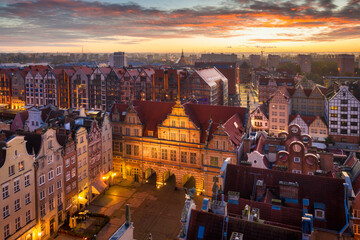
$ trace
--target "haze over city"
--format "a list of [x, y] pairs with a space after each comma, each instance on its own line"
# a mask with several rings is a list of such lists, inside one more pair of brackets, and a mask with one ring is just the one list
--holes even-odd
[[282, 0], [275, 1], [253, 0], [227, 0], [217, 1], [213, 0], [179, 1], [172, 0], [164, 1], [151, 1], [141, 0], [135, 1], [119, 0], [96, 1], [90, 0], [43, 0], [17, 1], [4, 0], [0, 5], [1, 52], [82, 52], [112, 52], [121, 49], [131, 52], [178, 52], [183, 48], [187, 52], [258, 52], [265, 49], [271, 52], [355, 52], [360, 51], [360, 0], [343, 1], [321, 0], [292, 1]]

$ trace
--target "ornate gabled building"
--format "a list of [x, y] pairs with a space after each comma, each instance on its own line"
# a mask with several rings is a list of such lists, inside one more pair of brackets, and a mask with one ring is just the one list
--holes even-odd
[[343, 142], [355, 144], [359, 144], [359, 133], [360, 119], [359, 115], [360, 107], [360, 101], [349, 91], [348, 86], [334, 86], [334, 85], [329, 88], [325, 94], [326, 97], [325, 102], [325, 119], [327, 122], [329, 129], [329, 136], [336, 142]]
[[88, 109], [89, 107], [89, 81], [90, 77], [93, 72], [93, 68], [83, 67], [75, 69], [75, 73], [72, 76], [70, 81], [71, 95], [71, 105], [73, 109], [76, 109], [82, 107]]
[[310, 175], [314, 175], [317, 170], [321, 170], [325, 173], [334, 169], [333, 158], [334, 160], [333, 154], [318, 149], [313, 144], [311, 136], [302, 132], [301, 127], [297, 124], [291, 124], [289, 127], [289, 132], [282, 131], [277, 137], [268, 136], [265, 132], [259, 132], [254, 138], [244, 139], [244, 158], [252, 167], [277, 170]]
[[153, 76], [155, 73], [154, 69], [148, 68], [147, 69], [141, 68], [139, 73], [135, 80], [135, 99], [138, 100], [143, 100], [143, 101], [152, 99], [152, 88]]
[[[237, 134], [241, 137], [244, 132], [245, 113], [246, 109], [237, 107], [212, 106], [187, 103], [182, 105], [178, 102], [154, 102], [134, 101], [132, 105], [120, 104], [115, 104], [112, 109], [110, 117], [113, 125], [113, 137], [114, 171], [121, 177], [141, 182], [147, 179], [151, 174], [156, 173], [156, 186], [162, 186], [171, 175], [175, 176], [176, 186], [181, 187], [191, 178], [195, 181], [195, 187], [198, 193], [211, 195], [212, 178], [219, 174], [221, 165], [226, 158], [231, 158], [235, 163], [237, 154], [230, 135]], [[223, 124], [228, 121], [238, 129], [236, 133], [231, 129], [226, 133]]]
[[302, 80], [298, 86], [296, 87], [295, 91], [292, 96], [292, 114], [296, 114], [299, 113], [304, 116], [314, 116], [319, 115], [320, 117], [324, 117], [324, 96], [323, 92], [325, 89], [318, 85], [314, 85], [310, 87], [312, 85], [308, 85], [306, 80]]
[[254, 132], [260, 131], [269, 132], [269, 125], [268, 106], [268, 102], [266, 102], [257, 107], [250, 115], [251, 125], [251, 131]]
[[[63, 224], [64, 218], [63, 214], [64, 210], [63, 173], [63, 159], [62, 155], [63, 148], [59, 143], [56, 136], [56, 129], [49, 128], [40, 134], [36, 134], [41, 145], [35, 158], [36, 165], [35, 172], [38, 198], [37, 199], [38, 224], [40, 225], [42, 239], [48, 239], [56, 233], [59, 227]], [[69, 171], [69, 177], [75, 177], [76, 175], [70, 175]]]
[[290, 95], [286, 87], [280, 87], [271, 98], [269, 101], [269, 134], [274, 134], [276, 137], [279, 132], [286, 131], [288, 130], [288, 123], [289, 119], [288, 117], [291, 111], [291, 101]]
[[10, 240], [21, 239], [38, 239], [39, 229], [36, 228], [37, 221], [36, 204], [37, 197], [35, 175], [33, 164], [34, 162], [34, 155], [27, 148], [29, 141], [25, 140], [23, 136], [14, 136], [13, 133], [8, 133], [6, 139], [2, 132], [0, 144], [1, 148], [0, 155], [0, 181], [2, 192], [2, 197], [0, 203], [0, 209], [2, 209], [2, 217], [0, 223], [0, 227], [1, 231], [0, 235], [0, 239], [6, 239]]
[[106, 82], [107, 76], [110, 72], [112, 68], [101, 68], [97, 67], [90, 76], [89, 81], [89, 106], [90, 108], [94, 108], [96, 110], [106, 110]]
[[114, 103], [120, 103], [123, 99], [125, 90], [126, 90], [124, 86], [120, 87], [122, 82], [121, 81], [122, 78], [125, 71], [126, 70], [122, 68], [116, 69], [118, 68], [112, 68], [106, 79], [106, 110], [109, 111]]

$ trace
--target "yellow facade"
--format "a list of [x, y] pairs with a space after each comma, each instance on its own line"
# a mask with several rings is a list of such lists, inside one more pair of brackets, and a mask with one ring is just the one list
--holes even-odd
[[195, 181], [195, 187], [198, 194], [202, 193], [208, 196], [212, 194], [213, 177], [218, 176], [223, 162], [226, 158], [230, 157], [234, 162], [236, 158], [236, 153], [229, 142], [228, 137], [220, 126], [213, 134], [210, 141], [203, 143], [200, 141], [201, 131], [191, 120], [180, 103], [176, 103], [172, 111], [162, 123], [157, 126], [157, 133], [148, 133], [148, 136], [144, 137], [142, 125], [135, 110], [131, 107], [127, 112], [123, 123], [116, 116], [112, 118], [113, 129], [114, 169], [118, 176], [135, 181], [144, 182], [152, 173], [156, 173], [156, 183], [157, 187], [163, 186], [171, 175], [175, 175], [176, 183], [176, 187], [182, 187], [191, 176]]
[[2, 190], [2, 198], [0, 202], [0, 207], [3, 211], [2, 219], [0, 222], [0, 239], [5, 239], [16, 240], [14, 239], [26, 240], [30, 239], [34, 240], [39, 239], [39, 229], [36, 225], [36, 198], [35, 175], [33, 167], [34, 160], [34, 156], [28, 154], [25, 144], [24, 136], [16, 136], [9, 140], [4, 147], [6, 150], [6, 155], [4, 164], [0, 169], [0, 182]]

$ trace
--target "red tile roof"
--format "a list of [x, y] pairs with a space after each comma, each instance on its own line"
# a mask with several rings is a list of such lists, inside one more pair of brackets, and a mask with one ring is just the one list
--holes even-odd
[[[236, 232], [244, 234], [244, 239], [249, 240], [256, 240], [260, 239], [264, 240], [271, 239], [285, 240], [290, 239], [301, 239], [301, 231], [292, 230], [267, 224], [267, 223], [262, 224], [250, 221], [243, 220], [239, 218], [231, 217], [228, 218], [227, 235], [227, 239], [230, 239], [231, 233]], [[187, 234], [187, 239], [192, 240], [198, 239], [198, 232], [200, 226], [204, 227], [204, 235], [203, 239], [210, 240], [217, 240], [222, 239], [224, 216], [202, 211], [192, 210], [190, 218], [190, 222]]]
[[232, 143], [235, 148], [239, 147], [242, 141], [242, 137], [245, 132], [245, 130], [243, 122], [239, 113], [236, 113], [231, 117], [223, 124], [224, 130], [228, 135], [229, 137], [230, 142]]
[[[245, 108], [213, 105], [205, 105], [189, 103], [185, 103], [183, 106], [186, 113], [194, 124], [201, 129], [201, 134], [200, 141], [205, 144], [207, 136], [207, 131], [209, 127], [209, 120], [212, 119], [212, 123], [208, 140], [212, 139], [212, 135], [216, 130], [220, 123], [223, 123], [232, 117], [237, 114], [238, 116], [233, 118], [239, 122], [239, 124], [245, 122]], [[175, 104], [174, 102], [164, 102], [142, 101], [137, 100], [133, 102], [134, 109], [136, 110], [140, 120], [144, 125], [144, 136], [148, 136], [148, 131], [153, 131], [156, 138], [157, 134], [157, 125], [162, 123], [165, 120]], [[126, 104], [115, 104], [111, 110], [110, 119], [116, 108], [120, 114], [128, 109]], [[238, 127], [242, 128], [242, 125]]]
[[[289, 219], [284, 220], [283, 215], [292, 215], [296, 216], [298, 211], [302, 209], [302, 199], [309, 199], [309, 205], [308, 212], [314, 215], [314, 202], [325, 204], [325, 215], [326, 221], [314, 220], [314, 226], [316, 227], [339, 231], [344, 227], [346, 221], [344, 201], [344, 179], [339, 179], [320, 176], [315, 176], [300, 174], [295, 174], [286, 172], [264, 169], [256, 168], [240, 165], [235, 165], [229, 164], [226, 171], [224, 192], [227, 196], [228, 191], [240, 192], [240, 202], [243, 200], [250, 200], [253, 193], [253, 188], [257, 180], [263, 180], [264, 185], [271, 187], [275, 193], [279, 186], [279, 181], [297, 182], [299, 186], [298, 195], [299, 206], [290, 208], [287, 214], [282, 211], [286, 207], [282, 205], [280, 210], [281, 218], [277, 220], [283, 224], [292, 224], [296, 227], [302, 227], [295, 222], [291, 223]], [[228, 212], [234, 214], [240, 214], [240, 207], [229, 205]], [[267, 211], [267, 207], [260, 207], [260, 218], [267, 220], [262, 211]], [[254, 204], [258, 204], [260, 202], [250, 201]], [[270, 216], [270, 221], [274, 221], [274, 218]], [[297, 219], [293, 221], [301, 221], [301, 219]]]
[[167, 117], [167, 115], [171, 113], [171, 109], [176, 104], [172, 102], [162, 102], [142, 101], [134, 101], [133, 103], [135, 110], [136, 110], [141, 122], [145, 125], [144, 132], [144, 136], [148, 136], [148, 132], [153, 130], [153, 136], [157, 138], [157, 125], [162, 123]]
[[246, 122], [245, 121], [245, 114], [246, 108], [215, 105], [204, 105], [200, 104], [186, 103], [184, 105], [186, 113], [188, 114], [194, 123], [198, 125], [201, 129], [201, 142], [205, 144], [206, 138], [206, 131], [209, 126], [209, 120], [212, 119], [212, 127], [211, 125], [209, 140], [212, 138], [212, 134], [216, 131], [220, 123], [224, 123], [234, 115], [239, 113], [239, 117], [242, 123]]

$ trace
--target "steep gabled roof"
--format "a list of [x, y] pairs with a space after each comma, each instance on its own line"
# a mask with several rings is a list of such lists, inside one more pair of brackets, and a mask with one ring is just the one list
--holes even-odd
[[134, 101], [133, 104], [138, 116], [140, 120], [144, 126], [144, 136], [148, 136], [148, 132], [153, 130], [154, 137], [157, 137], [157, 125], [161, 124], [167, 117], [167, 115], [171, 113], [171, 109], [176, 104], [172, 102], [162, 102], [142, 101]]
[[[183, 104], [185, 112], [193, 123], [201, 130], [200, 142], [204, 143], [212, 138], [212, 135], [221, 124], [227, 121], [234, 116], [233, 120], [237, 121], [240, 129], [244, 125], [242, 125], [245, 121], [245, 108], [213, 105], [205, 105], [189, 103]], [[148, 136], [148, 131], [153, 131], [155, 137], [157, 137], [157, 126], [163, 122], [171, 112], [175, 104], [174, 102], [163, 102], [141, 101], [137, 100], [132, 103], [137, 114], [141, 122], [144, 126], [144, 136]], [[121, 118], [123, 112], [126, 112], [128, 108], [128, 104], [114, 104], [111, 110], [110, 117], [111, 119], [115, 111], [119, 112]], [[210, 121], [212, 126], [209, 127]], [[124, 120], [122, 116], [121, 121]], [[209, 135], [207, 132], [209, 129]]]
[[206, 142], [207, 135], [206, 131], [208, 130], [211, 118], [212, 122], [209, 134], [209, 141], [212, 137], [212, 135], [216, 130], [219, 125], [225, 122], [229, 119], [235, 114], [239, 114], [239, 118], [243, 124], [245, 121], [245, 114], [246, 108], [215, 105], [204, 105], [200, 104], [186, 103], [184, 106], [186, 114], [190, 117], [193, 122], [201, 129], [201, 142], [204, 143]]

